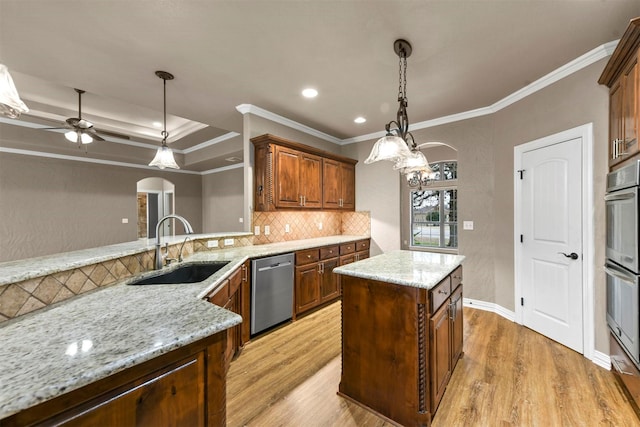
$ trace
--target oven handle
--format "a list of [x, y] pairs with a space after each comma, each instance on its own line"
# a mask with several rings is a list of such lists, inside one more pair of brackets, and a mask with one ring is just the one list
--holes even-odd
[[636, 197], [635, 192], [625, 192], [627, 193], [615, 194], [609, 194], [605, 195], [604, 200], [607, 201], [625, 200], [632, 199]]
[[604, 269], [605, 273], [606, 273], [623, 281], [627, 283], [634, 285], [636, 284], [635, 278], [631, 278], [634, 276], [630, 276], [612, 269], [605, 265]]

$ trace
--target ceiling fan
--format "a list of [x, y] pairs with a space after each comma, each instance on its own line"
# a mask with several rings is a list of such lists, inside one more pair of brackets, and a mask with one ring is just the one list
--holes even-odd
[[88, 144], [94, 141], [104, 141], [105, 139], [100, 136], [98, 132], [106, 133], [95, 129], [93, 123], [90, 122], [82, 118], [81, 101], [81, 96], [86, 91], [79, 89], [74, 89], [78, 94], [78, 118], [70, 118], [66, 119], [64, 128], [47, 128], [47, 130], [62, 129], [69, 129], [65, 134], [65, 138], [70, 141], [76, 143], [80, 146], [84, 144]]

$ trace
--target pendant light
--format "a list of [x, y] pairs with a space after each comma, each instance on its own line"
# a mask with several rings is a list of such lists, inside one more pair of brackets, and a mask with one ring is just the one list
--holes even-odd
[[180, 169], [174, 158], [172, 150], [167, 145], [166, 141], [169, 135], [166, 129], [166, 81], [174, 79], [173, 75], [164, 71], [156, 71], [155, 74], [163, 80], [164, 92], [164, 126], [161, 134], [163, 138], [161, 147], [158, 150], [153, 160], [149, 164], [149, 166], [155, 166], [161, 169], [169, 168], [176, 169]]
[[407, 84], [407, 58], [412, 54], [412, 46], [407, 40], [399, 39], [394, 42], [394, 50], [399, 59], [399, 77], [398, 100], [399, 105], [396, 118], [385, 125], [386, 135], [375, 143], [369, 156], [365, 161], [365, 165], [381, 160], [386, 160], [395, 162], [394, 168], [407, 176], [407, 182], [412, 187], [425, 185], [429, 183], [432, 173], [426, 156], [419, 150], [409, 129], [409, 122], [407, 112], [408, 101], [406, 88]]
[[0, 115], [15, 119], [19, 117], [21, 114], [29, 111], [28, 107], [25, 104], [20, 98], [12, 78], [6, 66], [0, 63]]

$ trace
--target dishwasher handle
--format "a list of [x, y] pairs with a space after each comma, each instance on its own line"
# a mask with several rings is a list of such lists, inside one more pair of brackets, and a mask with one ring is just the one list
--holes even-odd
[[283, 262], [277, 263], [267, 266], [258, 268], [259, 273], [260, 272], [265, 271], [289, 266], [293, 263], [286, 261], [288, 262]]

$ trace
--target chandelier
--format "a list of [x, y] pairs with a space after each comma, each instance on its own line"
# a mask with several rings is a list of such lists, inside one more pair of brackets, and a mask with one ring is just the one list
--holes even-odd
[[399, 59], [399, 74], [398, 101], [399, 105], [396, 118], [385, 125], [386, 135], [375, 143], [369, 156], [364, 163], [369, 164], [382, 160], [387, 160], [395, 163], [394, 168], [406, 175], [408, 185], [412, 187], [420, 187], [428, 184], [433, 173], [425, 156], [418, 148], [413, 136], [409, 130], [409, 121], [407, 113], [408, 100], [406, 87], [407, 83], [407, 59], [412, 53], [412, 46], [407, 40], [399, 39], [394, 42], [394, 50]]
[[167, 145], [166, 141], [169, 135], [166, 129], [166, 81], [174, 79], [173, 75], [164, 71], [156, 71], [155, 74], [164, 81], [164, 119], [163, 121], [164, 125], [162, 133], [161, 131], [162, 140], [162, 144], [160, 148], [159, 147], [153, 160], [149, 164], [149, 166], [155, 166], [161, 169], [167, 168], [180, 169], [174, 158], [172, 150]]

